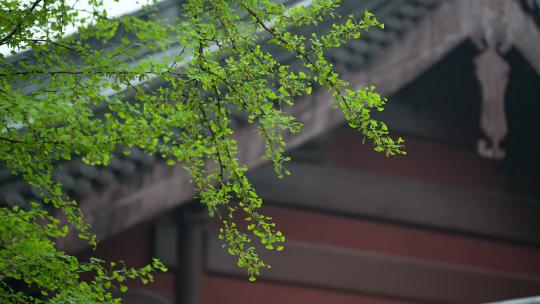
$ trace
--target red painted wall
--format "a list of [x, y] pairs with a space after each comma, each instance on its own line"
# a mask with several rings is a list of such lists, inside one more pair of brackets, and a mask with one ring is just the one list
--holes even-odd
[[517, 273], [540, 276], [540, 250], [528, 247], [513, 245], [506, 243], [422, 229], [338, 216], [327, 215], [317, 212], [308, 212], [283, 208], [269, 207], [264, 211], [276, 220], [277, 226], [289, 239], [364, 250], [457, 264]]
[[[267, 206], [264, 212], [275, 219], [279, 228], [289, 239], [410, 257], [428, 260], [536, 276], [540, 276], [540, 250], [524, 246], [408, 226], [391, 224], [314, 212]], [[495, 190], [504, 190], [504, 178], [498, 169], [497, 164], [481, 158], [471, 149], [450, 146], [407, 137], [407, 157], [389, 158], [375, 152], [367, 145], [362, 145], [358, 134], [347, 128], [341, 128], [332, 132], [331, 137], [323, 147], [324, 159], [329, 164], [351, 170], [358, 170], [383, 175], [396, 176], [439, 183], [459, 187]], [[404, 300], [387, 298], [379, 296], [320, 289], [304, 286], [258, 281], [254, 284], [245, 280], [210, 274], [206, 274], [203, 286], [203, 304], [220, 303], [256, 303], [260, 304], [271, 303], [354, 303], [381, 304], [408, 303]]]
[[[206, 275], [203, 280], [203, 290], [201, 304], [275, 304], [359, 304], [412, 304], [414, 303], [403, 300], [361, 294], [341, 292], [312, 288], [290, 284], [280, 284], [261, 281], [251, 282], [245, 279], [239, 279], [213, 275]], [[413, 302], [417, 304], [423, 303]]]
[[504, 185], [505, 181], [497, 167], [497, 163], [481, 158], [472, 148], [458, 147], [426, 141], [408, 136], [403, 136], [406, 141], [406, 156], [394, 157], [387, 157], [382, 153], [375, 152], [369, 142], [363, 145], [361, 137], [358, 133], [349, 128], [339, 128], [331, 132], [329, 141], [324, 145], [324, 154], [327, 161], [336, 166], [348, 169], [364, 171], [384, 175], [405, 177], [413, 179], [435, 182], [455, 186], [486, 189], [501, 189]]
[[[267, 206], [264, 211], [275, 219], [279, 228], [289, 239], [410, 257], [522, 274], [540, 276], [540, 250], [530, 247], [401, 225], [384, 223], [349, 217]], [[407, 157], [389, 159], [373, 151], [370, 147], [362, 146], [357, 134], [347, 129], [337, 129], [324, 147], [323, 152], [328, 163], [340, 167], [380, 174], [436, 182], [453, 186], [486, 189], [501, 189], [504, 185], [504, 180], [494, 163], [481, 159], [471, 150], [407, 138]], [[379, 295], [371, 295], [323, 289], [291, 284], [285, 284], [260, 280], [255, 283], [242, 279], [206, 273], [203, 277], [201, 289], [201, 303], [206, 304], [280, 303], [341, 304], [363, 303], [370, 304], [411, 304], [405, 300], [390, 298]], [[102, 243], [96, 252], [84, 252], [80, 257], [97, 256], [108, 260], [124, 259], [128, 265], [138, 267], [150, 262], [151, 238], [151, 226], [146, 223]], [[156, 283], [145, 287], [138, 283], [130, 283], [131, 288], [147, 288], [170, 295], [174, 294], [174, 277], [171, 273], [156, 276]]]
[[[98, 247], [95, 251], [90, 249], [84, 251], [77, 255], [81, 261], [87, 261], [89, 257], [94, 257], [102, 259], [106, 261], [124, 261], [127, 267], [139, 268], [151, 263], [151, 225], [148, 223], [143, 223], [108, 239], [98, 243]], [[125, 283], [131, 289], [143, 289], [150, 290], [170, 296], [174, 295], [174, 275], [171, 271], [167, 273], [156, 273], [154, 283], [144, 285], [140, 280], [130, 280]]]
[[[266, 207], [264, 212], [274, 218], [280, 230], [287, 236], [288, 240], [297, 240], [382, 253], [475, 267], [536, 276], [540, 276], [540, 250], [498, 242], [421, 229], [343, 217], [277, 207]], [[380, 296], [313, 288], [308, 286], [285, 284], [259, 280], [254, 283], [241, 279], [211, 274], [205, 274], [202, 287], [202, 304], [233, 304], [255, 303], [259, 304], [282, 303], [286, 304], [307, 303], [314, 304], [339, 303], [386, 304], [411, 303], [405, 300]], [[288, 254], [284, 251], [276, 254]]]

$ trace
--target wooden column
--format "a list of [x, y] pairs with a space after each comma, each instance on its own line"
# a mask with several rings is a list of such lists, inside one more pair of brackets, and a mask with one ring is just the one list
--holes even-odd
[[203, 255], [204, 249], [203, 238], [204, 236], [203, 223], [206, 218], [206, 213], [198, 204], [189, 206], [181, 213], [181, 223], [179, 226], [178, 259], [177, 264], [175, 286], [176, 303], [181, 304], [198, 304], [200, 301], [199, 297], [200, 293], [200, 284], [203, 271]]

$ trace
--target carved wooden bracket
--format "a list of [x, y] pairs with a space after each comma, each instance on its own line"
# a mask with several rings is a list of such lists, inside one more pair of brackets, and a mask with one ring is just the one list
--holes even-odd
[[480, 118], [480, 126], [487, 138], [483, 138], [478, 141], [477, 149], [479, 154], [484, 157], [497, 160], [503, 159], [506, 155], [506, 151], [501, 147], [501, 143], [508, 131], [505, 109], [505, 96], [510, 68], [509, 64], [500, 56], [509, 50], [513, 43], [513, 39], [510, 30], [510, 16], [506, 13], [510, 10], [506, 7], [510, 1], [502, 0], [481, 0], [484, 8], [477, 18], [479, 31], [473, 34], [471, 39], [482, 52], [474, 60], [477, 78], [481, 86], [481, 94], [482, 98]]
[[482, 101], [480, 119], [480, 125], [485, 134], [488, 139], [480, 139], [477, 146], [479, 154], [485, 157], [493, 159], [502, 159], [506, 156], [506, 152], [500, 145], [508, 131], [505, 109], [505, 94], [508, 81], [508, 74], [510, 70], [510, 66], [504, 60], [497, 51], [494, 46], [488, 46], [483, 52], [474, 59], [476, 70], [476, 74], [481, 86]]

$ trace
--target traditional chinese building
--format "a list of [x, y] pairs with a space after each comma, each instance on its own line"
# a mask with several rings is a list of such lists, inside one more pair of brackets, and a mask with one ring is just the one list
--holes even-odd
[[[77, 161], [66, 164], [57, 175], [71, 195], [78, 197], [87, 218], [103, 241], [96, 252], [90, 252], [73, 237], [60, 245], [69, 250], [107, 259], [122, 259], [132, 266], [145, 265], [156, 255], [170, 267], [170, 272], [157, 275], [155, 283], [149, 286], [133, 284], [125, 296], [126, 303], [235, 303], [386, 304], [409, 303], [480, 303], [540, 294], [540, 53], [540, 5], [532, 0], [344, 0], [339, 10], [343, 16], [351, 13], [360, 15], [368, 8], [385, 24], [385, 30], [375, 30], [329, 54], [336, 68], [356, 87], [375, 85], [381, 94], [390, 98], [386, 109], [379, 117], [407, 141], [407, 157], [387, 158], [363, 144], [360, 135], [343, 125], [343, 115], [331, 108], [332, 98], [322, 90], [298, 101], [291, 111], [304, 125], [302, 132], [287, 139], [293, 160], [288, 166], [293, 175], [278, 180], [270, 166], [261, 162], [262, 142], [239, 116], [237, 128], [241, 160], [254, 168], [249, 175], [266, 204], [265, 211], [272, 215], [288, 240], [283, 253], [265, 252], [264, 259], [273, 266], [252, 284], [218, 242], [215, 223], [205, 216], [205, 210], [193, 200], [194, 193], [185, 172], [139, 152], [117, 157], [109, 168], [88, 167]], [[4, 198], [8, 204], [22, 203], [35, 195], [21, 183], [6, 175], [1, 183]], [[177, 1], [160, 2], [161, 14], [176, 14], [180, 8]], [[295, 58], [278, 52], [281, 61], [290, 63]], [[335, 21], [327, 21], [316, 31], [323, 31]]]

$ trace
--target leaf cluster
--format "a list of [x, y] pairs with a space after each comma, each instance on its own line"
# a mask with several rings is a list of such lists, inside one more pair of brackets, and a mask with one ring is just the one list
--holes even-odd
[[[332, 95], [350, 125], [374, 144], [374, 149], [390, 155], [403, 154], [403, 141], [390, 138], [386, 125], [372, 118], [370, 112], [383, 110], [385, 101], [372, 88], [354, 89], [337, 74], [324, 54], [352, 39], [356, 39], [371, 27], [383, 27], [372, 14], [366, 11], [361, 19], [352, 15], [326, 32], [301, 35], [290, 29], [315, 25], [336, 15], [337, 0], [313, 0], [310, 6], [298, 6], [287, 9], [284, 5], [266, 0], [188, 0], [183, 3], [180, 17], [175, 19], [156, 21], [155, 13], [149, 8], [146, 13], [110, 19], [99, 0], [91, 0], [90, 18], [62, 1], [39, 1], [24, 3], [14, 0], [0, 0], [1, 14], [9, 17], [0, 19], [0, 44], [16, 49], [32, 48], [22, 57], [0, 57], [0, 158], [10, 170], [41, 191], [43, 201], [33, 204], [29, 210], [0, 208], [0, 281], [19, 280], [40, 291], [38, 297], [12, 290], [6, 283], [0, 284], [0, 298], [7, 303], [31, 302], [70, 303], [113, 303], [117, 301], [110, 293], [111, 288], [125, 289], [124, 280], [137, 277], [149, 282], [153, 271], [166, 269], [157, 261], [147, 267], [136, 270], [114, 264], [106, 271], [104, 261], [94, 260], [84, 264], [72, 256], [55, 249], [55, 241], [72, 230], [95, 246], [96, 240], [75, 201], [69, 198], [52, 175], [59, 162], [79, 158], [92, 165], [108, 165], [117, 149], [139, 148], [149, 154], [158, 154], [170, 165], [180, 165], [189, 173], [201, 203], [221, 222], [220, 237], [229, 253], [237, 257], [238, 266], [246, 269], [251, 281], [268, 266], [259, 257], [252, 238], [269, 250], [282, 251], [285, 237], [276, 227], [271, 218], [260, 212], [262, 201], [246, 176], [247, 167], [239, 158], [235, 119], [239, 113], [245, 116], [265, 145], [263, 158], [272, 162], [278, 177], [289, 174], [284, 164], [290, 159], [284, 155], [287, 136], [300, 131], [302, 125], [289, 113], [298, 97], [311, 94], [315, 85], [320, 85]], [[279, 62], [274, 55], [261, 46], [261, 39], [293, 54], [302, 67], [299, 71]], [[68, 221], [60, 223], [43, 206], [51, 206], [60, 211]], [[92, 282], [81, 280], [80, 273], [95, 273]], [[68, 26], [78, 27], [77, 35], [65, 36]]]

